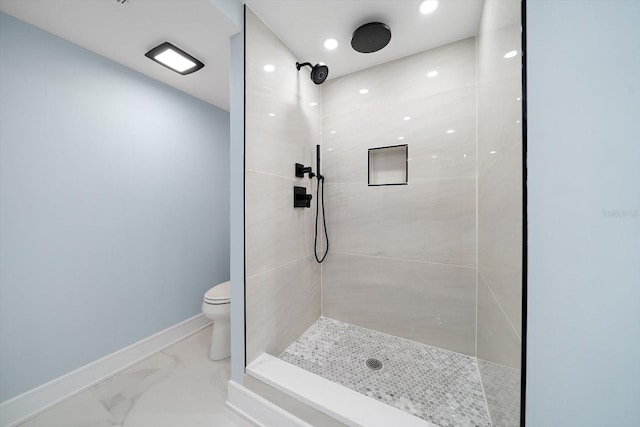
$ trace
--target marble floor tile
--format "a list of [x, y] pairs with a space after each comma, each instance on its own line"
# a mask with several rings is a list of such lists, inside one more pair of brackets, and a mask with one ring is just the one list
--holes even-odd
[[[324, 317], [323, 316], [296, 341], [281, 354], [281, 359], [356, 391], [417, 416], [442, 427], [491, 427], [477, 363], [475, 358], [399, 338]], [[382, 365], [368, 363], [370, 358], [377, 359]]]
[[211, 326], [111, 377], [89, 389], [64, 401], [43, 413], [23, 423], [21, 427], [209, 427], [248, 427], [252, 425], [224, 406], [226, 399], [226, 388], [230, 375], [230, 359], [216, 362], [208, 360], [208, 354]]

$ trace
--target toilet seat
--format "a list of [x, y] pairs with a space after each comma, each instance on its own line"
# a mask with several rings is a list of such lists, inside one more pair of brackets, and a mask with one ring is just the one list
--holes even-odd
[[204, 299], [204, 303], [213, 305], [228, 304], [230, 303], [230, 281], [228, 281], [215, 286], [205, 293]]

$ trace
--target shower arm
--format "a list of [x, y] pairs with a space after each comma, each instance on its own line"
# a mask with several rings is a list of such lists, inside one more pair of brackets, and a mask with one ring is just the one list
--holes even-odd
[[312, 64], [308, 62], [302, 63], [296, 62], [296, 67], [298, 71], [304, 66], [308, 66], [313, 68], [313, 64]]

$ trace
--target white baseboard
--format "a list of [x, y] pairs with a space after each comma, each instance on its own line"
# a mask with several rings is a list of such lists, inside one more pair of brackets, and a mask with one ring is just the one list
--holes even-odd
[[228, 399], [225, 405], [253, 424], [258, 427], [312, 427], [311, 425], [286, 411], [243, 386], [233, 381], [229, 381], [228, 386]]
[[212, 322], [202, 314], [199, 314], [109, 355], [4, 402], [0, 403], [0, 427], [9, 427], [14, 426], [40, 413], [63, 400], [96, 384], [118, 372], [123, 370], [210, 325]]

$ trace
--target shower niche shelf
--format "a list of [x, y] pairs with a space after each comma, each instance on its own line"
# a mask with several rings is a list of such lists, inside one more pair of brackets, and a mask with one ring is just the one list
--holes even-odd
[[368, 149], [368, 186], [374, 186], [397, 185], [408, 185], [408, 144], [391, 146], [372, 148]]

